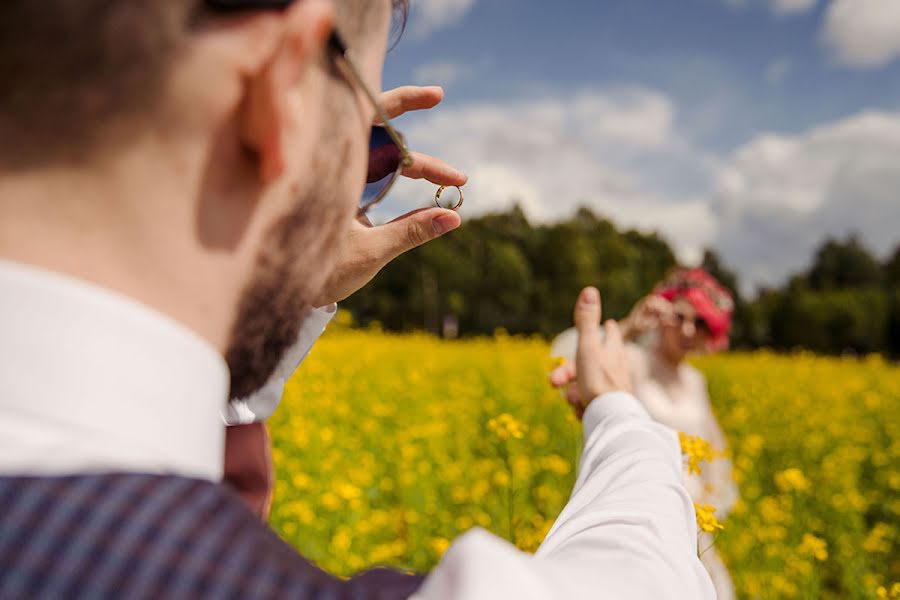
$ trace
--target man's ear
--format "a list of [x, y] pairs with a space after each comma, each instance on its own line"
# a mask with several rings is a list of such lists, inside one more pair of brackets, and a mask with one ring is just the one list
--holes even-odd
[[306, 0], [292, 4], [278, 15], [275, 26], [268, 29], [276, 40], [265, 40], [266, 50], [258, 60], [249, 65], [244, 75], [244, 96], [239, 117], [242, 142], [258, 155], [260, 180], [264, 183], [277, 179], [284, 170], [287, 152], [285, 132], [290, 120], [290, 114], [298, 109], [291, 105], [291, 99], [297, 97], [289, 92], [311, 67], [318, 63], [333, 28], [334, 12], [332, 4], [326, 0]]

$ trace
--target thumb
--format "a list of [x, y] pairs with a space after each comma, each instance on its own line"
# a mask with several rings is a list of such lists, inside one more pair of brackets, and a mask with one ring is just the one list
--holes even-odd
[[596, 331], [600, 324], [602, 310], [600, 293], [595, 287], [587, 287], [580, 293], [576, 303], [574, 314], [574, 323], [580, 334]]
[[458, 213], [451, 210], [436, 208], [428, 208], [411, 212], [381, 226], [373, 228], [370, 233], [371, 248], [380, 255], [385, 263], [414, 248], [435, 239], [460, 226], [461, 218]]
[[574, 321], [579, 334], [576, 356], [576, 368], [579, 378], [578, 382], [581, 389], [583, 400], [588, 401], [592, 400], [598, 383], [597, 367], [601, 359], [602, 348], [598, 330], [601, 318], [601, 299], [599, 291], [593, 287], [583, 289], [577, 300], [574, 312]]

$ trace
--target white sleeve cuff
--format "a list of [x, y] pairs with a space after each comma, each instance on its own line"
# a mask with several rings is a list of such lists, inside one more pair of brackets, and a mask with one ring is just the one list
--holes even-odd
[[276, 409], [281, 399], [285, 382], [292, 376], [336, 314], [337, 304], [330, 305], [310, 310], [302, 325], [295, 343], [286, 351], [272, 375], [263, 388], [247, 398], [230, 400], [223, 413], [223, 419], [226, 425], [237, 425], [265, 421]]

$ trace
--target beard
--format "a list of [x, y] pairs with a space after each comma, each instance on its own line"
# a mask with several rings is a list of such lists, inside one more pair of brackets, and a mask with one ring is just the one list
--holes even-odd
[[[266, 233], [249, 283], [242, 292], [225, 357], [231, 373], [231, 399], [247, 398], [263, 387], [272, 375], [286, 351], [296, 342], [300, 329], [328, 275], [352, 214], [348, 212], [346, 204], [336, 197], [343, 191], [343, 171], [353, 147], [346, 131], [328, 131], [318, 146], [329, 148], [314, 159], [310, 172], [316, 183], [301, 194], [291, 211], [272, 224]], [[336, 123], [338, 119], [326, 119], [326, 122]]]

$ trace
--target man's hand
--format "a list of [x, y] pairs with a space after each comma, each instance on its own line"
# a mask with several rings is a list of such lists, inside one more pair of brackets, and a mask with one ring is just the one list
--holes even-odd
[[597, 334], [601, 319], [601, 299], [597, 288], [588, 287], [581, 292], [575, 306], [574, 319], [579, 335], [575, 364], [567, 363], [556, 369], [551, 375], [551, 383], [556, 387], [566, 386], [566, 399], [580, 418], [590, 403], [603, 394], [616, 391], [632, 391], [626, 352], [618, 325], [611, 319], [604, 324], [604, 336], [602, 340]]
[[[316, 305], [322, 306], [343, 300], [368, 283], [382, 268], [399, 255], [459, 227], [461, 219], [457, 212], [436, 207], [416, 210], [382, 226], [374, 227], [364, 218], [354, 222], [342, 253], [331, 277]], [[439, 87], [422, 87], [406, 86], [383, 93], [379, 101], [390, 119], [410, 111], [434, 108], [443, 98], [443, 90]], [[467, 182], [467, 176], [441, 160], [421, 153], [411, 152], [413, 163], [404, 169], [403, 176], [414, 179], [425, 179], [437, 185], [462, 186]]]

